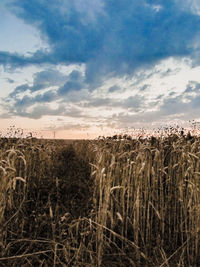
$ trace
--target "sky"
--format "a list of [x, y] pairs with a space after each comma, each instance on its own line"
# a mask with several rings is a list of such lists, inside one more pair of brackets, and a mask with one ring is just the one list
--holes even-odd
[[167, 125], [184, 125], [193, 120], [200, 122], [200, 0], [75, 0], [1, 0], [0, 5], [0, 132], [4, 131], [12, 125], [25, 131], [36, 132], [44, 137], [69, 138], [92, 138], [97, 136], [130, 131], [143, 128], [150, 129]]

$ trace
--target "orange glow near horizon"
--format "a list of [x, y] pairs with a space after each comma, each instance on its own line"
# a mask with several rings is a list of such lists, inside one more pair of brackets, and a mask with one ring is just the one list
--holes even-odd
[[88, 131], [90, 132], [83, 131], [73, 130], [75, 131], [69, 130], [45, 130], [27, 129], [15, 128], [14, 126], [8, 127], [10, 128], [0, 130], [0, 136], [5, 137], [23, 137], [21, 138], [32, 137], [48, 139], [94, 139], [98, 137], [100, 135], [107, 135], [106, 133], [95, 131]]
[[1, 135], [0, 136], [5, 137], [20, 137], [24, 138], [28, 137], [29, 138], [33, 137], [45, 139], [72, 139], [77, 140], [84, 139], [89, 140], [98, 138], [100, 136], [104, 136], [104, 137], [108, 136], [119, 135], [127, 135], [133, 138], [144, 137], [149, 137], [153, 136], [157, 137], [161, 136], [165, 136], [171, 133], [179, 133], [183, 128], [185, 136], [189, 131], [193, 135], [200, 136], [200, 128], [195, 126], [196, 127], [183, 127], [185, 128], [177, 127], [166, 127], [150, 129], [144, 129], [144, 128], [128, 130], [118, 131], [118, 132], [111, 129], [106, 131], [94, 129], [90, 131], [80, 130], [55, 130], [46, 130], [26, 129], [16, 128], [15, 126], [11, 126], [5, 130], [0, 130]]

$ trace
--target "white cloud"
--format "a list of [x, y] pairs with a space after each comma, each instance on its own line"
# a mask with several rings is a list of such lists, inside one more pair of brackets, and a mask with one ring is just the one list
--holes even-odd
[[[56, 95], [56, 90], [49, 88], [44, 92], [34, 92], [34, 94], [25, 93], [29, 98], [24, 99], [25, 103], [24, 110], [20, 110], [20, 102], [14, 115], [16, 124], [22, 120], [16, 115], [34, 119], [35, 130], [45, 121], [46, 127], [48, 127], [49, 118], [55, 122], [55, 129], [59, 128], [64, 121], [66, 126], [68, 124], [73, 126], [74, 131], [79, 129], [91, 129], [92, 125], [95, 126], [93, 130], [98, 129], [109, 132], [109, 129], [113, 131], [113, 128], [140, 127], [144, 126], [153, 127], [166, 123], [188, 120], [191, 117], [197, 118], [199, 101], [198, 82], [200, 83], [200, 76], [199, 78], [200, 67], [195, 67], [191, 68], [190, 62], [185, 59], [181, 60], [173, 58], [165, 60], [151, 68], [141, 70], [131, 77], [110, 78], [104, 82], [101, 86], [96, 88], [92, 91], [84, 88], [78, 91], [69, 91], [63, 96]], [[41, 69], [33, 69], [29, 68], [29, 75], [25, 78], [22, 73], [13, 73], [13, 79], [15, 83], [10, 83], [9, 86], [14, 87], [18, 78], [18, 86], [21, 80], [25, 81], [32, 86], [36, 73], [41, 71]], [[73, 70], [81, 71], [84, 77], [84, 66], [64, 67], [60, 65], [56, 69], [56, 74], [59, 69], [67, 78]], [[36, 101], [49, 99], [50, 103], [41, 104]], [[51, 97], [51, 93], [55, 94], [55, 98], [46, 98], [47, 94]], [[62, 123], [56, 120], [58, 118], [63, 119]], [[113, 84], [115, 90], [110, 90]], [[67, 131], [67, 127], [64, 128], [63, 133]], [[15, 109], [11, 105], [10, 110]], [[9, 121], [4, 118], [4, 122]], [[185, 93], [186, 87], [188, 91]]]

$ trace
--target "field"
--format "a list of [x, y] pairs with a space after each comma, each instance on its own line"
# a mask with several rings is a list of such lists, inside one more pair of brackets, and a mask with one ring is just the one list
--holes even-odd
[[121, 139], [114, 138], [89, 141], [40, 140], [34, 139], [0, 138], [0, 266], [10, 267], [23, 266], [71, 266], [78, 267], [85, 266], [89, 267], [146, 266], [167, 267], [171, 266], [188, 267], [200, 267], [200, 138], [195, 136], [180, 134], [170, 134], [166, 136], [132, 139], [126, 136]]

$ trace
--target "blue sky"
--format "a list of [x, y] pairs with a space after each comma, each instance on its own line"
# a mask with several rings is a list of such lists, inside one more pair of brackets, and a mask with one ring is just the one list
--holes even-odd
[[78, 0], [74, 1], [62, 0], [2, 0], [0, 6], [0, 69], [1, 73], [0, 80], [0, 113], [1, 129], [14, 124], [18, 127], [42, 131], [51, 132], [55, 130], [60, 137], [70, 137], [89, 136], [141, 127], [155, 127], [169, 123], [176, 123], [183, 124], [193, 119], [199, 121], [200, 115], [200, 2], [196, 0], [105, 0]]

